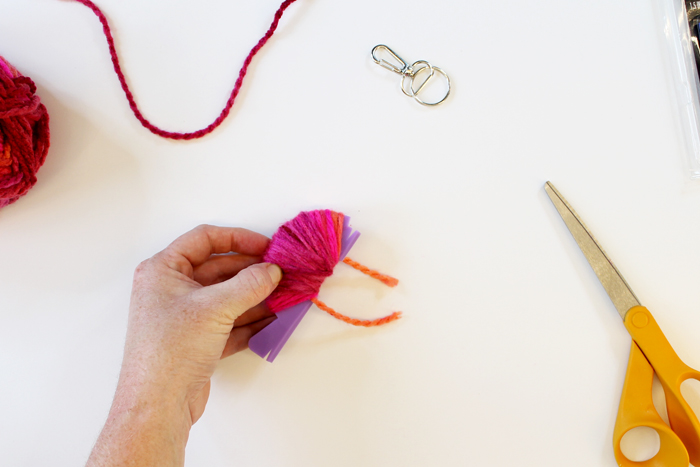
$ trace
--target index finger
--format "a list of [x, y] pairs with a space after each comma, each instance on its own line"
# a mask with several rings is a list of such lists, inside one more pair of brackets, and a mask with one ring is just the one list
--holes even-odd
[[254, 256], [261, 256], [269, 244], [269, 239], [263, 235], [246, 229], [240, 228], [221, 227], [209, 225], [201, 225], [182, 235], [169, 245], [162, 253], [167, 258], [169, 267], [189, 276], [192, 276], [193, 268], [205, 262], [213, 254], [237, 253]]

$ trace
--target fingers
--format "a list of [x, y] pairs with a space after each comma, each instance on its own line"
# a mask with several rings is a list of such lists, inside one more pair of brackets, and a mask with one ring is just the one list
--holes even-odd
[[260, 262], [261, 256], [253, 256], [237, 254], [230, 254], [228, 255], [216, 255], [212, 256], [205, 262], [194, 268], [194, 280], [203, 286], [207, 286], [221, 282], [229, 279], [239, 272], [247, 267]]
[[235, 276], [223, 282], [200, 289], [197, 293], [208, 295], [209, 299], [219, 304], [222, 321], [233, 325], [234, 321], [246, 311], [259, 304], [272, 293], [281, 279], [282, 275], [281, 269], [276, 265], [265, 263], [260, 263], [248, 267], [242, 270]]
[[268, 238], [260, 234], [241, 228], [232, 228], [207, 225], [201, 225], [178, 238], [157, 256], [165, 260], [169, 267], [193, 278], [193, 269], [207, 261], [212, 254], [238, 253], [251, 256], [262, 256], [269, 242]]
[[277, 316], [272, 312], [271, 312], [265, 302], [262, 303], [248, 310], [241, 315], [236, 319], [234, 323], [234, 327], [238, 327], [245, 326], [251, 323], [262, 320], [267, 318]]
[[230, 334], [221, 357], [223, 359], [247, 348], [250, 338], [259, 332], [276, 319], [276, 317], [272, 317], [266, 318], [241, 327], [235, 327]]

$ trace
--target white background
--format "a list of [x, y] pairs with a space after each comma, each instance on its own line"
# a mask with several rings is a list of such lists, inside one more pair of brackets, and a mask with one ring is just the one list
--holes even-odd
[[[402, 280], [392, 290], [340, 264], [319, 297], [345, 314], [369, 319], [402, 309], [403, 320], [371, 330], [345, 325], [313, 307], [273, 365], [246, 351], [219, 364], [205, 416], [193, 427], [185, 461], [190, 466], [573, 466], [616, 466], [610, 442], [631, 341], [614, 309], [541, 187], [550, 179], [586, 221], [686, 363], [700, 368], [700, 186], [688, 179], [662, 27], [652, 0], [565, 2], [558, 0], [399, 2], [300, 0], [289, 8], [275, 36], [254, 60], [230, 117], [214, 134], [193, 142], [172, 142], [152, 135], [134, 119], [114, 73], [100, 25], [93, 13], [76, 2], [51, 0], [0, 0], [0, 53], [35, 82], [51, 116], [51, 150], [36, 185], [26, 197], [0, 211], [0, 464], [10, 466], [83, 465], [107, 414], [119, 372], [133, 268], [198, 223], [246, 227], [269, 235], [301, 210], [329, 208], [346, 213], [363, 235], [350, 256]], [[99, 0], [113, 27], [124, 69], [143, 113], [157, 125], [172, 131], [192, 131], [206, 126], [219, 114], [246, 54], [267, 29], [279, 0]], [[368, 52], [382, 42], [408, 60], [427, 59], [451, 76], [454, 90], [443, 106], [425, 109], [399, 92], [397, 76], [373, 63]]]

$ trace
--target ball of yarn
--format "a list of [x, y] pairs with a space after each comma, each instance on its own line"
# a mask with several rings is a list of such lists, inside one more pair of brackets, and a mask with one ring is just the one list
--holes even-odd
[[343, 229], [344, 215], [330, 210], [315, 210], [317, 211], [301, 212], [298, 216], [282, 225], [274, 235], [263, 257], [263, 261], [276, 264], [283, 270], [283, 277], [277, 288], [267, 300], [267, 304], [271, 311], [277, 312], [316, 297], [324, 280], [332, 274], [334, 268], [340, 260], [341, 242]]
[[49, 118], [47, 110], [35, 94], [36, 86], [30, 78], [22, 75], [0, 55], [0, 208], [12, 203], [28, 192], [36, 182], [36, 173], [45, 161], [49, 146]]

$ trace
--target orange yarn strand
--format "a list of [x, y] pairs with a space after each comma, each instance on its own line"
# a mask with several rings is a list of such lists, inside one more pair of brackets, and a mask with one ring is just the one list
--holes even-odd
[[311, 301], [319, 308], [337, 319], [356, 326], [371, 327], [382, 325], [398, 319], [401, 317], [401, 312], [393, 312], [392, 314], [385, 317], [373, 320], [362, 320], [348, 317], [337, 312], [315, 297]]
[[368, 275], [373, 278], [379, 280], [385, 284], [390, 287], [394, 287], [399, 283], [398, 279], [392, 277], [387, 275], [382, 274], [363, 265], [347, 257], [343, 261], [343, 262], [363, 273]]
[[[402, 314], [401, 312], [395, 312], [382, 318], [371, 320], [363, 320], [349, 317], [337, 312], [317, 298], [314, 298], [310, 300], [320, 309], [326, 312], [335, 318], [351, 325], [367, 327], [372, 327], [382, 325], [396, 320], [400, 318]], [[398, 279], [392, 277], [371, 269], [347, 257], [342, 261], [357, 270], [371, 277], [380, 281], [390, 287], [394, 287], [399, 283]]]

